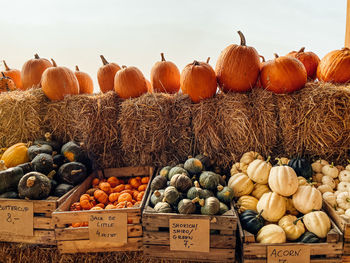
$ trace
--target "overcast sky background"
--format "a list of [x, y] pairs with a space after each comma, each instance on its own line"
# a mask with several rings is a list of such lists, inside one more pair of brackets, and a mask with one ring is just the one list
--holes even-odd
[[[236, 31], [240, 30], [245, 34], [247, 45], [255, 47], [259, 53], [270, 60], [275, 52], [282, 55], [305, 46], [307, 51], [312, 50], [321, 58], [330, 51], [344, 47], [346, 10], [346, 0], [292, 0], [267, 0], [235, 1], [184, 0], [168, 1], [164, 0], [134, 1], [111, 1], [70, 0], [52, 1], [47, 0], [23, 1], [16, 0], [6, 1], [0, 0], [2, 13], [0, 17], [1, 31], [1, 60], [5, 59], [9, 67], [21, 69], [23, 63], [37, 53], [42, 57], [55, 59], [58, 64], [74, 69], [75, 65], [79, 65], [81, 71], [89, 72], [95, 83], [95, 92], [99, 91], [96, 74], [102, 63], [98, 55], [103, 54], [109, 62], [115, 62], [120, 65], [137, 66], [148, 79], [153, 64], [160, 59], [160, 53], [164, 51], [166, 59], [175, 62], [180, 70], [195, 59], [204, 61], [209, 55], [211, 59], [210, 64], [215, 67], [216, 60], [222, 49], [233, 43], [239, 44], [239, 37]], [[1, 62], [0, 69], [4, 69]]]

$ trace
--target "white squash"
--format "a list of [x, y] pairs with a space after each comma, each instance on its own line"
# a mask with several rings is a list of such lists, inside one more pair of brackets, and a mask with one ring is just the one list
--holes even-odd
[[304, 214], [311, 212], [313, 210], [317, 210], [321, 209], [322, 205], [322, 195], [320, 191], [313, 187], [309, 185], [310, 186], [299, 186], [298, 190], [297, 191], [293, 196], [292, 198], [294, 207], [300, 212]]
[[350, 217], [350, 209], [347, 209], [344, 214], [349, 217]]
[[292, 168], [288, 166], [276, 166], [271, 168], [269, 177], [268, 178], [268, 183], [271, 190], [283, 196], [290, 196], [294, 194], [297, 190], [299, 185], [298, 178], [293, 168]]
[[258, 199], [260, 199], [263, 194], [266, 193], [271, 192], [270, 187], [269, 189], [268, 185], [264, 184], [256, 184], [258, 183], [254, 184], [254, 187], [252, 192], [251, 193], [252, 196]]
[[230, 171], [230, 175], [233, 176], [234, 174], [241, 173], [245, 173], [245, 174], [247, 173], [247, 169], [248, 165], [243, 163], [237, 163], [239, 162], [235, 163], [232, 167]]
[[345, 210], [339, 207], [335, 207], [335, 212], [339, 215], [343, 215], [345, 212]]
[[339, 194], [336, 199], [338, 206], [343, 209], [346, 210], [350, 208], [350, 193], [348, 192], [343, 192]]
[[338, 190], [334, 192], [335, 197], [337, 197], [341, 192], [342, 191], [338, 191]]
[[316, 211], [305, 214], [303, 218], [303, 221], [307, 230], [315, 234], [316, 235], [320, 238], [325, 238], [327, 235], [331, 227], [331, 223], [329, 218], [325, 212], [321, 211]]
[[293, 241], [297, 239], [305, 232], [305, 228], [304, 225], [300, 219], [298, 220], [299, 219], [295, 216], [291, 215], [285, 215], [287, 216], [283, 216], [279, 221], [278, 224], [284, 231], [286, 235], [287, 240], [289, 240]]
[[322, 185], [318, 187], [317, 188], [322, 194], [326, 192], [333, 192], [333, 189], [328, 185]]
[[341, 192], [349, 192], [350, 190], [350, 182], [340, 182], [337, 187], [337, 190]]
[[333, 163], [330, 166], [329, 164], [324, 166], [323, 165], [322, 172], [325, 176], [329, 176], [333, 178], [337, 178], [339, 173], [339, 170], [335, 167]]
[[247, 195], [244, 195], [239, 198], [236, 204], [238, 208], [238, 212], [241, 213], [247, 210], [252, 210], [257, 211], [256, 206], [257, 208], [258, 199], [255, 198], [255, 197]]
[[257, 159], [258, 160], [255, 160], [248, 165], [247, 173], [250, 179], [255, 182], [258, 183], [263, 184], [267, 184], [270, 171], [272, 167], [272, 166], [269, 161], [269, 159], [266, 161], [261, 160]]
[[313, 175], [313, 181], [317, 182], [318, 183], [322, 183], [322, 179], [324, 175], [321, 173], [315, 173], [317, 174]]
[[322, 196], [324, 200], [328, 202], [332, 207], [335, 207], [337, 205], [336, 198], [335, 194], [331, 192], [324, 192]]
[[323, 176], [322, 180], [322, 184], [327, 185], [329, 185], [333, 190], [335, 187], [335, 183], [334, 179], [330, 176], [328, 175], [324, 175], [326, 176]]
[[286, 210], [286, 203], [285, 198], [281, 196], [274, 192], [264, 193], [263, 195], [258, 202], [257, 207], [257, 211], [260, 213], [262, 210], [262, 217], [266, 220], [270, 222], [278, 222], [279, 219], [285, 214]]
[[252, 162], [257, 159], [264, 160], [264, 159], [259, 153], [252, 151], [248, 152], [247, 152], [243, 154], [240, 160], [240, 163], [244, 163], [244, 164], [248, 165]]
[[285, 243], [286, 241], [286, 235], [283, 229], [279, 226], [275, 224], [270, 224], [261, 228], [258, 233], [256, 238], [257, 242], [262, 243], [268, 244], [275, 243]]
[[[312, 168], [315, 173], [321, 173], [322, 171], [323, 166], [326, 165], [321, 161], [323, 160], [318, 160], [316, 161], [311, 164]], [[325, 163], [328, 164], [328, 163], [329, 162]]]
[[350, 170], [344, 170], [340, 172], [339, 175], [339, 180], [342, 182], [350, 182]]
[[253, 183], [247, 175], [243, 173], [237, 173], [230, 177], [229, 181], [228, 182], [228, 187], [232, 189], [234, 193], [234, 197], [239, 197], [244, 195], [248, 195], [252, 192], [254, 185]]

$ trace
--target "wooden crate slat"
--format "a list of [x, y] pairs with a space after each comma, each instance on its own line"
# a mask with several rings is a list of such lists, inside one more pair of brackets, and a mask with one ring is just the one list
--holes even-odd
[[[311, 261], [309, 262], [316, 263], [340, 263], [342, 262], [342, 258], [313, 258], [309, 260]], [[267, 263], [267, 260], [265, 259], [244, 259], [244, 263]]]
[[[58, 228], [55, 230], [56, 238], [57, 241], [72, 240], [84, 240], [89, 239], [89, 231], [88, 227], [80, 227], [76, 228]], [[128, 233], [128, 237], [141, 237], [142, 235], [142, 226], [140, 225], [128, 225], [127, 228]]]
[[34, 216], [33, 221], [34, 229], [42, 229], [53, 230], [55, 229], [53, 221], [54, 220], [50, 217], [44, 217]]
[[55, 245], [56, 243], [54, 230], [49, 231], [41, 230], [34, 230], [33, 234], [35, 235], [31, 236], [23, 236], [19, 235], [7, 234], [5, 233], [0, 235], [0, 241], [10, 242], [31, 243], [38, 244], [42, 244]]
[[114, 176], [116, 177], [120, 177], [139, 176], [151, 176], [149, 175], [153, 174], [153, 168], [148, 166], [144, 166], [146, 167], [128, 167], [116, 168], [112, 168], [104, 169], [103, 172], [104, 176], [107, 178]]

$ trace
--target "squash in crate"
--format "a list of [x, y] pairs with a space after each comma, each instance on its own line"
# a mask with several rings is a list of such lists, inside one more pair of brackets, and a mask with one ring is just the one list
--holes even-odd
[[297, 239], [305, 232], [305, 228], [303, 223], [302, 222], [300, 217], [299, 219], [295, 216], [291, 215], [287, 215], [285, 216], [284, 216], [279, 220], [278, 225], [285, 231], [287, 240], [289, 240], [293, 241]]
[[239, 215], [240, 221], [242, 225], [242, 228], [255, 235], [257, 234], [259, 230], [263, 227], [265, 222], [262, 216], [261, 215], [262, 211], [259, 213], [253, 210], [245, 210], [244, 212]]
[[256, 238], [257, 242], [266, 244], [267, 243], [285, 243], [286, 241], [286, 235], [283, 229], [279, 226], [275, 224], [270, 224], [261, 228], [258, 233]]
[[298, 190], [297, 191], [293, 196], [292, 198], [294, 207], [300, 212], [304, 214], [306, 214], [312, 211], [313, 210], [320, 210], [322, 206], [322, 195], [320, 191], [313, 187], [309, 185], [307, 186], [299, 186]]
[[265, 193], [260, 199], [257, 204], [257, 211], [260, 212], [262, 211], [262, 217], [266, 220], [270, 222], [278, 222], [279, 219], [285, 214], [286, 210], [286, 204], [285, 197], [283, 197], [274, 192], [269, 192], [271, 193]]
[[268, 179], [268, 183], [271, 190], [283, 196], [289, 196], [294, 194], [297, 190], [299, 185], [297, 176], [293, 169], [291, 167], [287, 166], [276, 166], [272, 168], [271, 169]]
[[9, 168], [25, 163], [29, 161], [27, 144], [23, 143], [18, 143], [9, 147], [3, 154], [1, 158], [4, 162], [6, 167]]
[[258, 160], [258, 159], [251, 162], [248, 166], [247, 170], [247, 174], [251, 180], [255, 182], [256, 183], [263, 184], [267, 184], [271, 168], [272, 168], [272, 166], [269, 161], [270, 159], [269, 157], [266, 161], [260, 160]]
[[313, 233], [320, 238], [325, 238], [327, 235], [331, 227], [331, 223], [329, 218], [325, 212], [321, 211], [316, 211], [305, 214], [303, 218], [303, 221], [307, 230]]
[[48, 177], [43, 174], [36, 172], [30, 172], [22, 177], [19, 182], [18, 187], [18, 191], [19, 195], [21, 198], [25, 198], [37, 200], [44, 199], [48, 197], [50, 193], [51, 189], [51, 183]]
[[229, 181], [228, 182], [228, 187], [229, 187], [233, 190], [234, 194], [235, 197], [239, 197], [243, 195], [247, 195], [251, 193], [254, 187], [254, 185], [252, 181], [246, 174], [242, 173], [237, 173], [230, 177]]

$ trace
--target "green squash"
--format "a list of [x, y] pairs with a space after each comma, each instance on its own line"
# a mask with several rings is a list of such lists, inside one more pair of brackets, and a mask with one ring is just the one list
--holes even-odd
[[53, 156], [53, 164], [54, 162], [53, 166], [55, 170], [58, 170], [60, 166], [61, 166], [68, 161], [64, 156], [65, 155], [57, 154]]
[[261, 215], [262, 210], [259, 214], [256, 211], [252, 210], [245, 210], [244, 212], [239, 215], [239, 218], [243, 229], [255, 235], [258, 233], [260, 229], [264, 226], [264, 222], [265, 222]]
[[312, 167], [310, 162], [303, 158], [298, 157], [293, 159], [292, 159], [288, 162], [288, 166], [292, 167], [297, 175], [297, 176], [301, 176], [307, 179], [308, 179], [312, 178], [313, 172]]
[[187, 198], [191, 200], [195, 199], [197, 197], [202, 198], [203, 193], [202, 195], [203, 190], [200, 186], [197, 180], [196, 182], [195, 180], [194, 185], [194, 186], [190, 188], [187, 192]]
[[152, 191], [166, 188], [167, 184], [167, 179], [164, 177], [160, 175], [157, 176], [152, 180], [151, 185], [151, 189]]
[[166, 166], [164, 167], [160, 170], [159, 175], [164, 176], [162, 177], [168, 178], [169, 171], [173, 168], [170, 166]]
[[24, 163], [16, 166], [20, 168], [23, 170], [23, 174], [24, 174], [34, 171], [34, 170], [33, 166], [31, 162], [26, 162], [28, 163]]
[[225, 204], [226, 203], [220, 202], [220, 205], [219, 214], [222, 215], [228, 211], [229, 211], [229, 207]]
[[213, 163], [210, 159], [209, 157], [204, 154], [199, 154], [194, 157], [199, 160], [200, 160], [203, 165], [203, 170], [209, 170], [210, 168], [213, 164]]
[[229, 204], [233, 200], [234, 194], [233, 190], [227, 186], [223, 187], [218, 186], [217, 199], [218, 197], [219, 201]]
[[11, 191], [10, 192], [6, 192], [0, 195], [0, 198], [5, 198], [14, 199], [18, 199], [19, 197], [17, 192]]
[[12, 167], [14, 168], [9, 168], [0, 172], [0, 194], [11, 191], [16, 190], [19, 182], [20, 180], [24, 175], [23, 170], [19, 167]]
[[53, 151], [59, 152], [61, 147], [60, 143], [54, 140], [53, 139], [51, 133], [47, 133], [49, 132], [45, 133], [45, 138], [37, 140], [35, 140], [33, 144], [36, 145], [48, 145], [52, 147]]
[[53, 170], [53, 159], [51, 155], [45, 153], [41, 153], [37, 155], [31, 162], [34, 170], [38, 172], [46, 175]]
[[84, 164], [77, 162], [71, 162], [63, 164], [59, 169], [58, 172], [59, 183], [65, 183], [73, 185], [76, 185], [84, 181], [84, 180], [87, 176], [87, 170]]
[[200, 197], [202, 199], [206, 199], [210, 197], [214, 197], [214, 196], [213, 192], [207, 189], [203, 189], [203, 190]]
[[50, 180], [51, 184], [51, 187], [50, 196], [56, 196], [54, 194], [55, 190], [58, 185], [58, 182], [56, 180], [52, 179]]
[[170, 185], [175, 187], [178, 191], [182, 192], [186, 192], [191, 188], [192, 184], [192, 182], [190, 178], [185, 174], [177, 174], [173, 176], [170, 182]]
[[49, 145], [43, 145], [37, 144], [39, 145], [33, 145], [28, 148], [28, 153], [29, 159], [30, 161], [34, 159], [38, 154], [45, 153], [51, 155], [52, 155], [53, 150], [51, 146]]
[[155, 205], [154, 210], [158, 213], [171, 213], [172, 211], [172, 209], [169, 203], [165, 202], [159, 202]]
[[164, 194], [163, 202], [167, 202], [172, 205], [176, 205], [179, 200], [180, 196], [180, 194], [176, 188], [172, 186], [170, 186], [165, 189]]
[[176, 174], [183, 174], [183, 173], [187, 175], [188, 176], [189, 176], [188, 172], [184, 168], [176, 166], [174, 167], [169, 171], [168, 176], [168, 180], [171, 181], [171, 178]]
[[206, 215], [214, 215], [218, 213], [220, 209], [220, 201], [215, 197], [210, 197], [206, 199], [205, 200], [204, 204], [201, 208], [201, 214]]
[[51, 182], [49, 178], [45, 175], [37, 172], [30, 172], [22, 177], [18, 185], [18, 192], [20, 197], [23, 198], [35, 200], [45, 199], [49, 196], [51, 189]]
[[191, 214], [195, 213], [196, 209], [196, 201], [194, 200], [186, 199], [182, 199], [178, 204], [177, 208], [179, 213], [182, 214]]
[[73, 189], [74, 186], [70, 184], [61, 184], [57, 185], [57, 186], [54, 191], [53, 196], [60, 197], [67, 193], [68, 192], [72, 189]]
[[219, 179], [218, 175], [212, 172], [208, 171], [205, 171], [201, 173], [199, 180], [200, 185], [204, 188], [210, 190], [216, 190], [219, 184]]
[[196, 174], [200, 173], [203, 169], [203, 165], [199, 159], [193, 158], [188, 158], [184, 164], [184, 169], [185, 169], [191, 174]]
[[297, 242], [306, 243], [318, 243], [320, 242], [320, 238], [318, 236], [311, 232], [305, 232], [297, 241]]
[[61, 154], [65, 156], [70, 162], [79, 162], [84, 163], [86, 160], [86, 155], [84, 151], [81, 147], [81, 146], [74, 142], [75, 141], [70, 141], [63, 145], [61, 149]]
[[151, 196], [150, 201], [153, 207], [159, 202], [163, 202], [162, 201], [164, 197], [164, 190], [155, 190]]

